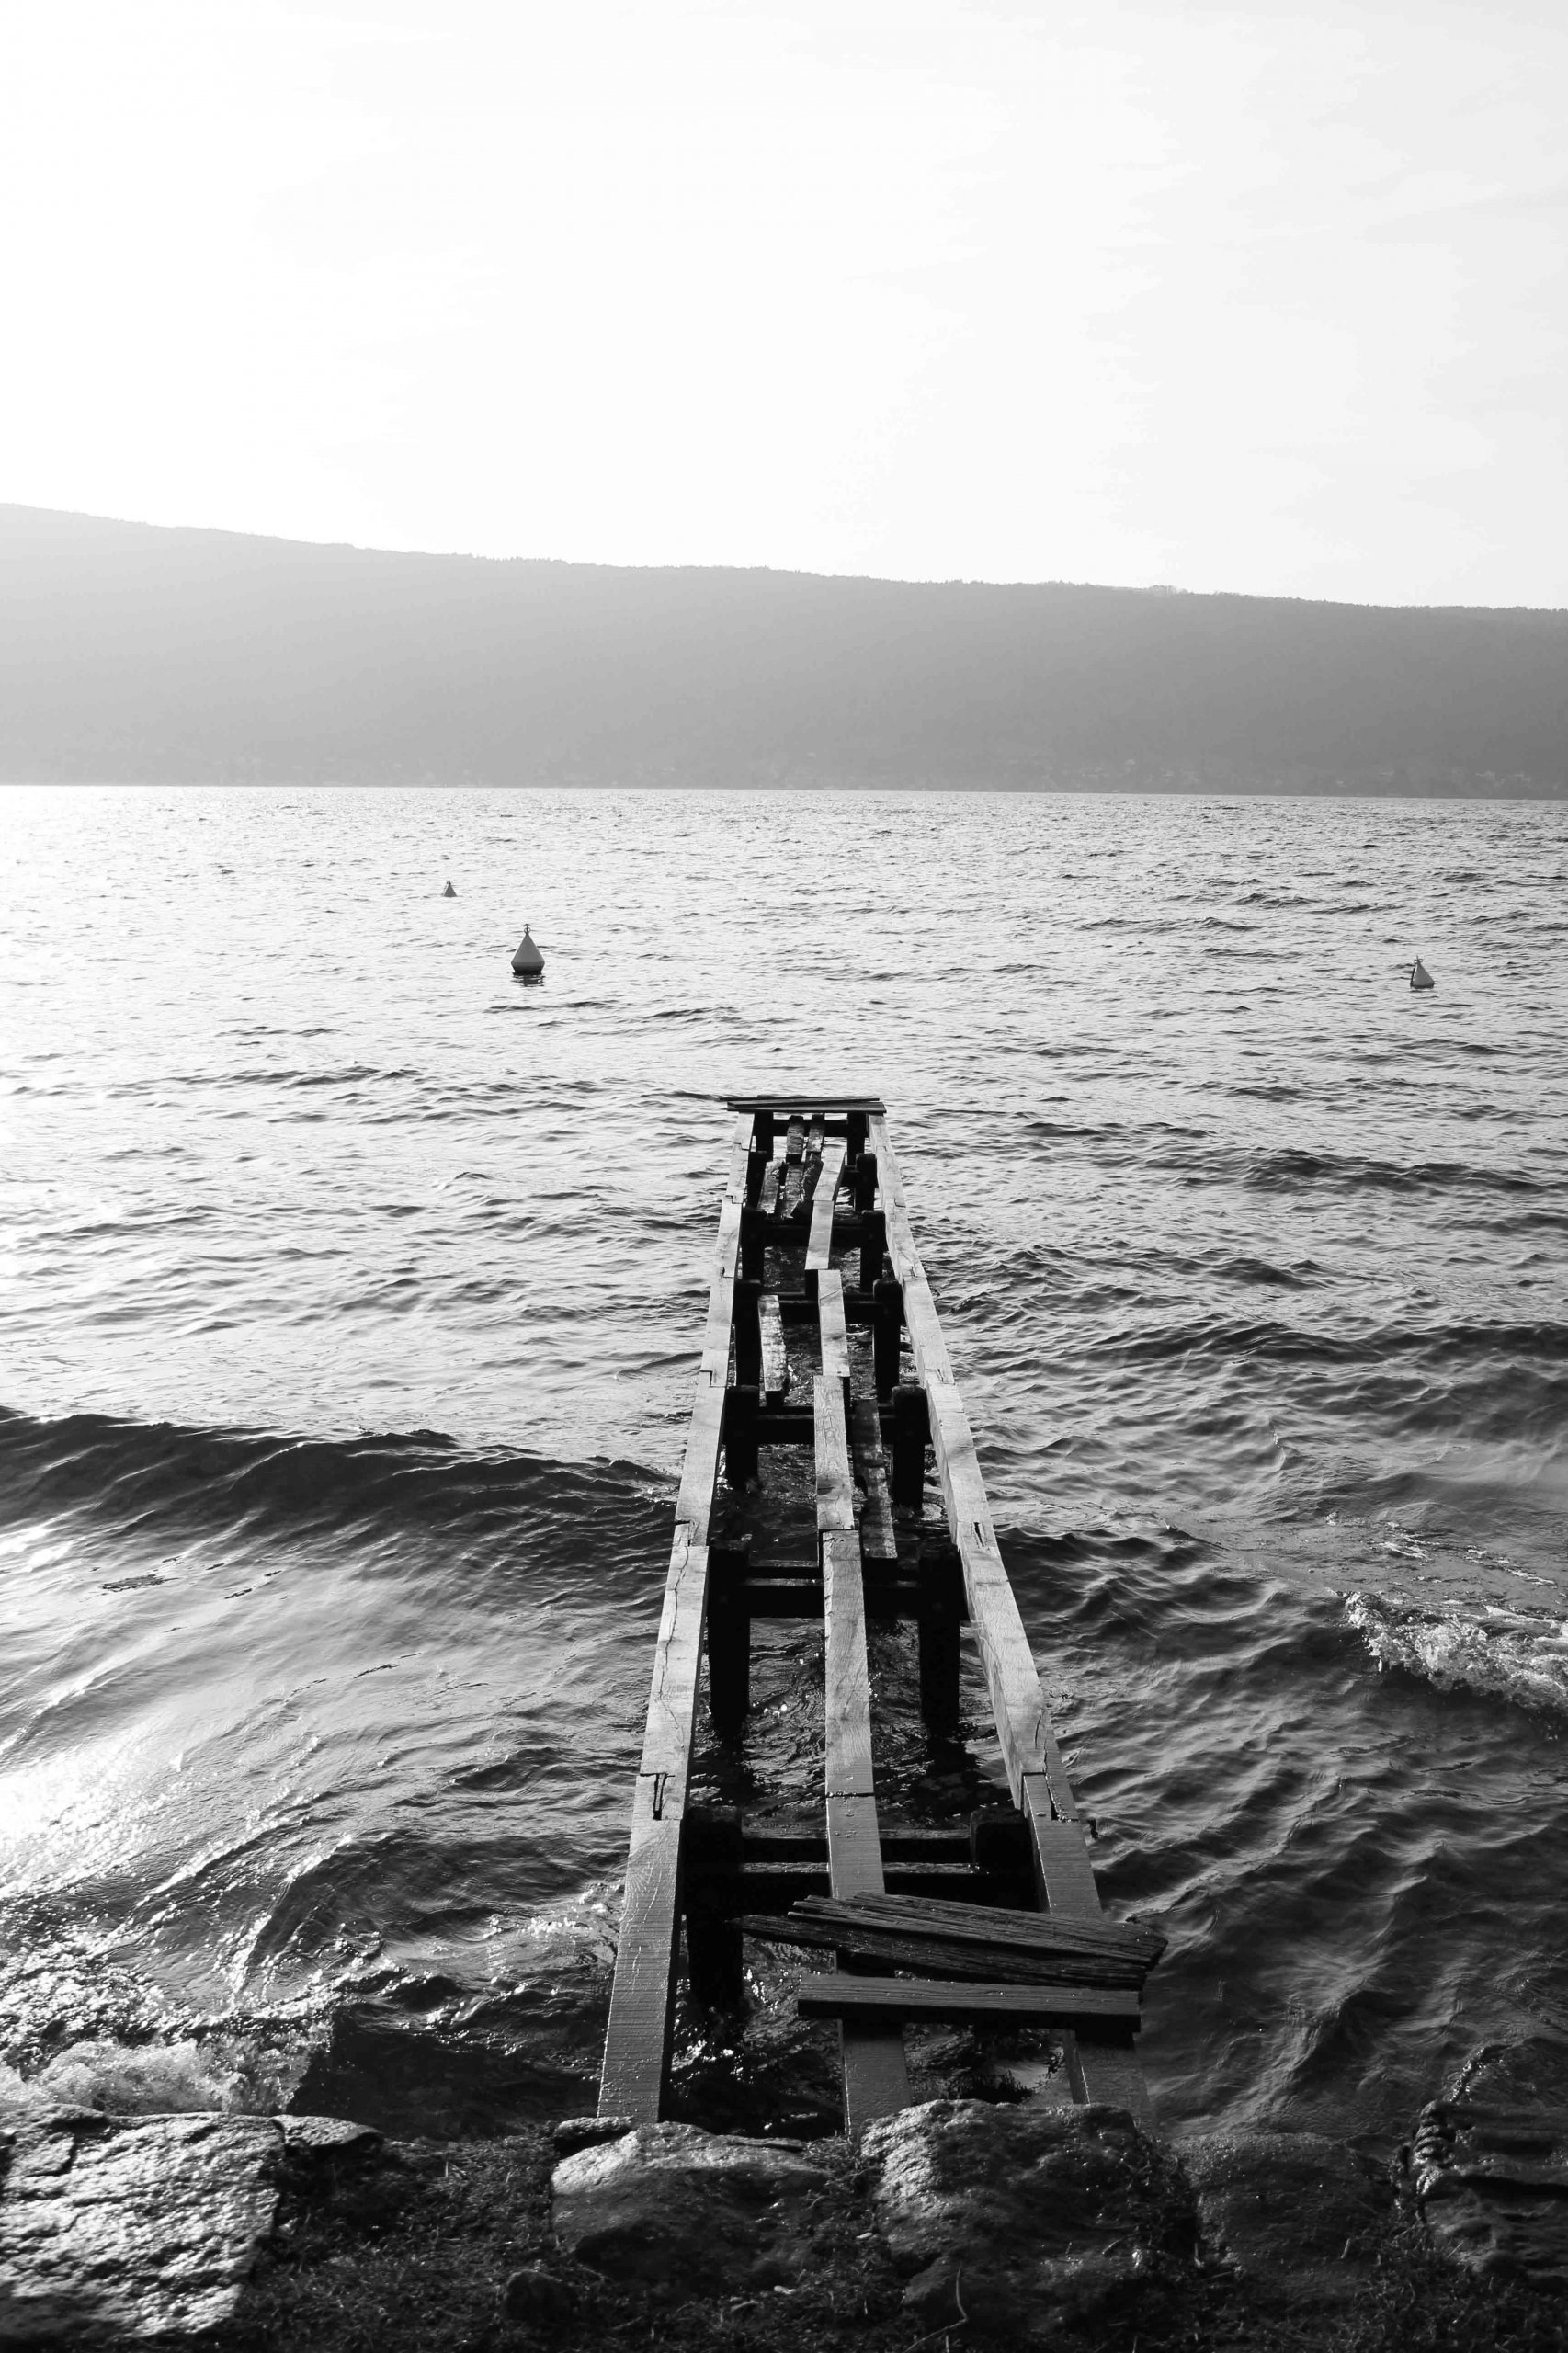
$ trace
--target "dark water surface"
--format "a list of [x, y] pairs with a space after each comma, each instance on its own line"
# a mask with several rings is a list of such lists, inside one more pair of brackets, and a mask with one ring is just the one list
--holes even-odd
[[[1160, 1922], [1171, 1949], [1151, 1984], [1144, 2057], [1166, 2120], [1313, 2126], [1386, 2143], [1479, 2045], [1568, 2035], [1568, 811], [1553, 805], [945, 796], [233, 792], [1, 794], [0, 1218], [0, 2050], [23, 2074], [121, 2104], [361, 2105], [396, 2121], [483, 2128], [590, 2098], [614, 1946], [619, 1867], [729, 1123], [714, 1095], [772, 1086], [881, 1092], [1026, 1619], [1085, 1808], [1108, 1904]], [[765, 1974], [755, 2044], [782, 2085], [820, 2075], [818, 2047]], [[799, 1796], [817, 1790], [809, 1679], [786, 1677]], [[543, 987], [521, 989], [507, 967], [526, 917], [550, 958]], [[679, 2058], [687, 2083], [730, 2063], [691, 2027]], [[1438, 989], [1413, 996], [1401, 968], [1419, 948]]]

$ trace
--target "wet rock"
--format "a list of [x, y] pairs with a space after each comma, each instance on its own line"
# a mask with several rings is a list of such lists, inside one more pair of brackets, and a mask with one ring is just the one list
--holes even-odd
[[501, 2294], [501, 2317], [513, 2325], [534, 2326], [557, 2323], [570, 2316], [576, 2302], [571, 2288], [540, 2266], [531, 2266], [515, 2272], [506, 2281]]
[[1537, 2038], [1517, 2045], [1487, 2048], [1467, 2065], [1449, 2095], [1424, 2109], [1410, 2150], [1410, 2175], [1424, 2220], [1437, 2246], [1467, 2269], [1482, 2279], [1522, 2279], [1540, 2289], [1568, 2289], [1568, 2050]]
[[374, 2128], [332, 2117], [287, 2115], [278, 2119], [287, 2156], [300, 2164], [312, 2165], [350, 2160], [364, 2163], [380, 2157], [385, 2148], [384, 2137]]
[[636, 2128], [631, 2118], [605, 2118], [585, 2115], [560, 2120], [552, 2128], [551, 2140], [558, 2155], [564, 2157], [585, 2148], [621, 2138]]
[[156, 2335], [196, 2336], [228, 2320], [276, 2214], [281, 2134], [269, 2118], [189, 2114], [119, 2118], [79, 2109], [55, 2109], [15, 2116], [3, 2135], [8, 2162], [0, 2196], [0, 2341], [19, 2345], [88, 2346], [131, 2343]]
[[876, 2214], [896, 2267], [908, 2274], [904, 2305], [929, 2330], [962, 2319], [1021, 2345], [1047, 2345], [1064, 2324], [1087, 2321], [1142, 2289], [1162, 2257], [1181, 2251], [1190, 2236], [1183, 2184], [1165, 2154], [1120, 2109], [1027, 2103], [1004, 2107], [971, 2100], [937, 2099], [873, 2124], [862, 2138], [861, 2154], [871, 2173]]
[[1348, 2305], [1365, 2293], [1378, 2268], [1397, 2210], [1392, 2184], [1380, 2168], [1343, 2143], [1313, 2134], [1253, 2132], [1205, 2136], [1182, 2143], [1181, 2155], [1196, 2198], [1200, 2258], [1209, 2265], [1235, 2272], [1267, 2298], [1295, 2306]]
[[614, 2277], [619, 2284], [639, 2284], [663, 2300], [789, 2284], [806, 2268], [810, 2199], [826, 2186], [824, 2167], [795, 2143], [711, 2134], [675, 2122], [639, 2127], [613, 2143], [584, 2148], [557, 2165], [551, 2181], [552, 2222], [559, 2246], [589, 2267]]

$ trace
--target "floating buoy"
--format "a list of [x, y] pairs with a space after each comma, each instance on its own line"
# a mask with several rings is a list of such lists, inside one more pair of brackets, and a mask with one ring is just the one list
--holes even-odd
[[1418, 991], [1434, 989], [1436, 984], [1432, 975], [1426, 969], [1418, 954], [1411, 969], [1410, 977], [1410, 988]]
[[544, 960], [537, 945], [532, 941], [529, 928], [526, 924], [524, 938], [512, 958], [512, 969], [515, 974], [526, 978], [536, 978], [541, 975], [544, 968]]
[[454, 885], [449, 878], [442, 893], [443, 898], [455, 898], [456, 894]]

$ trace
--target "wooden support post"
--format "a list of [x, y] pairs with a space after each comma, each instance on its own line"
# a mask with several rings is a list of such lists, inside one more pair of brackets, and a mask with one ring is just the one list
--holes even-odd
[[759, 1388], [755, 1384], [737, 1385], [728, 1392], [724, 1405], [723, 1421], [726, 1479], [731, 1490], [738, 1492], [758, 1477], [757, 1420], [760, 1399]]
[[741, 1222], [741, 1273], [746, 1280], [760, 1284], [765, 1273], [765, 1252], [769, 1232], [770, 1221], [766, 1211], [759, 1207], [743, 1208]]
[[744, 1594], [750, 1569], [750, 1539], [737, 1545], [710, 1547], [707, 1640], [710, 1714], [716, 1733], [728, 1741], [738, 1737], [749, 1708], [749, 1665], [751, 1621]]
[[[760, 1326], [760, 1281], [741, 1277], [734, 1286], [733, 1316], [736, 1385], [756, 1389], [762, 1387], [762, 1341]], [[743, 1218], [743, 1248], [745, 1224]]]
[[868, 1115], [863, 1111], [851, 1110], [846, 1116], [847, 1156], [851, 1162], [855, 1161], [867, 1146]]
[[771, 1159], [775, 1144], [775, 1122], [772, 1108], [758, 1108], [754, 1115], [753, 1148], [764, 1156], [765, 1160]]
[[892, 1390], [893, 1430], [892, 1494], [895, 1506], [918, 1511], [923, 1502], [926, 1468], [926, 1451], [929, 1435], [928, 1400], [923, 1385], [900, 1383]]
[[936, 1733], [951, 1733], [959, 1722], [961, 1602], [961, 1564], [947, 1542], [922, 1542], [919, 1572], [917, 1616], [921, 1707], [926, 1722]]
[[689, 1984], [694, 1999], [708, 2007], [735, 2008], [743, 1999], [744, 1961], [739, 1904], [743, 1820], [738, 1807], [703, 1807], [693, 1810], [687, 1820], [683, 1896]]
[[897, 1280], [879, 1279], [874, 1286], [873, 1359], [877, 1398], [885, 1401], [892, 1396], [898, 1379], [903, 1305], [902, 1289]]
[[875, 1287], [881, 1279], [886, 1249], [886, 1220], [883, 1212], [872, 1210], [863, 1213], [860, 1232], [859, 1288], [862, 1292], [873, 1292]]
[[854, 1203], [856, 1210], [863, 1213], [875, 1206], [878, 1184], [878, 1161], [875, 1152], [862, 1149], [856, 1162]]
[[765, 1154], [754, 1147], [748, 1154], [745, 1192], [745, 1199], [748, 1208], [755, 1208], [759, 1199], [765, 1176], [771, 1157], [771, 1154]]

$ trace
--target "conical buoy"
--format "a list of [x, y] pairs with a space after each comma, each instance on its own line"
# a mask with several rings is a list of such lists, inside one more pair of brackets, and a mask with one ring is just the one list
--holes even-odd
[[1432, 975], [1426, 969], [1418, 954], [1411, 969], [1410, 977], [1410, 985], [1413, 990], [1430, 990], [1435, 988], [1435, 982]]
[[538, 947], [532, 940], [528, 926], [525, 925], [525, 936], [512, 958], [512, 969], [515, 974], [526, 978], [536, 978], [542, 974], [545, 961]]
[[455, 898], [456, 894], [452, 881], [449, 879], [446, 883], [442, 894], [443, 898]]

